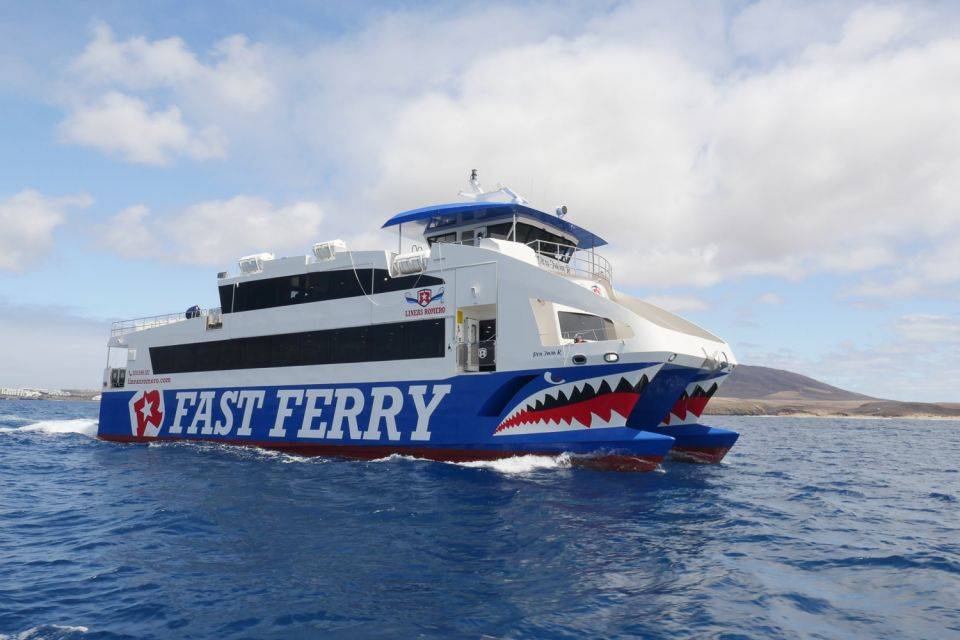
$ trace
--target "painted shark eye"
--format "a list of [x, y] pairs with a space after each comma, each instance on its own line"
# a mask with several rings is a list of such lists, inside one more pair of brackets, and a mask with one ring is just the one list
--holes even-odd
[[619, 354], [613, 352], [609, 352], [604, 354], [604, 358], [605, 362], [612, 363], [619, 361]]

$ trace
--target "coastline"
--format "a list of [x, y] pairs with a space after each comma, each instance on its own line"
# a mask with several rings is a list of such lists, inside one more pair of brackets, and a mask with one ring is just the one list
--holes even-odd
[[769, 417], [864, 419], [895, 419], [960, 421], [960, 405], [952, 403], [922, 403], [879, 400], [873, 401], [823, 401], [794, 398], [782, 399], [747, 399], [715, 397], [708, 406], [706, 414], [716, 416], [728, 415]]

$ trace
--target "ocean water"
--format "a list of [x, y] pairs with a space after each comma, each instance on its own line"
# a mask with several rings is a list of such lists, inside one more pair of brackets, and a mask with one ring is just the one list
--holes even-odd
[[374, 462], [303, 459], [256, 450], [182, 444], [120, 445], [95, 440], [96, 404], [0, 401], [0, 636], [7, 638], [125, 638], [500, 637], [960, 638], [960, 422], [715, 417], [713, 424], [742, 431], [741, 440], [721, 466], [666, 464], [660, 472], [623, 474], [569, 468], [563, 460], [531, 457], [484, 464], [445, 464], [396, 457]]

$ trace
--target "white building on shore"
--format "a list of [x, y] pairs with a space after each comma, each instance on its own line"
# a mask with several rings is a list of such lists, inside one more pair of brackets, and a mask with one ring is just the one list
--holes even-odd
[[41, 397], [41, 393], [35, 390], [22, 388], [16, 388], [0, 387], [0, 396], [28, 399], [36, 399]]

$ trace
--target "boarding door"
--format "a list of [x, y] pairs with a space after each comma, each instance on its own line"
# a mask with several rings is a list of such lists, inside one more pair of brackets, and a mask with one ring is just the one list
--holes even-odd
[[480, 338], [479, 333], [479, 320], [471, 318], [465, 318], [464, 321], [466, 354], [465, 371], [479, 371], [479, 344]]

